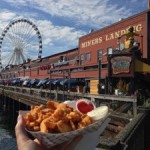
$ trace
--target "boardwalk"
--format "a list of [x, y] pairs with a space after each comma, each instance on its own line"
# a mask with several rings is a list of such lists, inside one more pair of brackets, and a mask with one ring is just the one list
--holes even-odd
[[[137, 141], [141, 141], [142, 145], [140, 145], [140, 150], [145, 150], [145, 148], [143, 147], [149, 146], [148, 142], [144, 144], [143, 143], [144, 137], [148, 136], [146, 130], [146, 125], [148, 128], [149, 124], [148, 117], [149, 116], [149, 112], [141, 112], [140, 113], [136, 106], [137, 100], [136, 102], [136, 97], [122, 96], [116, 97], [118, 96], [112, 95], [93, 95], [82, 93], [70, 93], [67, 96], [68, 92], [58, 91], [54, 91], [35, 89], [16, 87], [12, 87], [6, 86], [0, 88], [0, 94], [5, 97], [10, 97], [9, 101], [12, 99], [19, 103], [22, 103], [29, 106], [32, 105], [45, 104], [46, 101], [53, 98], [54, 101], [56, 97], [59, 98], [58, 101], [63, 101], [62, 97], [64, 93], [66, 97], [70, 98], [87, 98], [95, 102], [96, 105], [98, 106], [105, 103], [106, 104], [110, 106], [110, 108], [112, 107], [110, 104], [114, 105], [118, 104], [116, 102], [120, 103], [124, 103], [120, 107], [113, 111], [110, 109], [111, 113], [110, 118], [111, 118], [111, 122], [106, 129], [102, 135], [99, 140], [100, 141], [97, 150], [106, 149], [104, 150], [109, 149], [113, 147], [118, 148], [119, 146], [119, 150], [121, 150], [127, 146], [128, 144], [128, 150], [136, 150], [137, 145]], [[127, 111], [131, 109], [130, 113]], [[135, 140], [132, 143], [131, 140]], [[144, 133], [145, 135], [142, 134]]]

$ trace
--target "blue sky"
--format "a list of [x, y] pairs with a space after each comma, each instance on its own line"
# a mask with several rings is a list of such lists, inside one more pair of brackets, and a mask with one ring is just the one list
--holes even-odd
[[[136, 0], [37, 0], [0, 0], [0, 35], [4, 29], [10, 22], [19, 18], [24, 18], [29, 20], [33, 22], [38, 28], [41, 34], [43, 43], [42, 56], [43, 57], [57, 53], [75, 48], [78, 46], [78, 38], [89, 33], [90, 29], [96, 30], [104, 27], [118, 21], [121, 18], [127, 18], [127, 17], [138, 13], [146, 10], [147, 6], [148, 0], [140, 0], [142, 1]], [[31, 58], [39, 55], [36, 49], [34, 53], [28, 51]], [[2, 50], [4, 49], [2, 44]]]

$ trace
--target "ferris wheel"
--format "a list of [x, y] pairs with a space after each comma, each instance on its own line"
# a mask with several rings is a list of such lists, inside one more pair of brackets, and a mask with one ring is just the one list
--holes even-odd
[[3, 68], [9, 67], [13, 65], [17, 65], [25, 63], [29, 59], [35, 59], [39, 58], [39, 60], [42, 56], [42, 38], [40, 33], [36, 25], [30, 21], [26, 19], [19, 19], [9, 23], [2, 32], [0, 39], [0, 70]]

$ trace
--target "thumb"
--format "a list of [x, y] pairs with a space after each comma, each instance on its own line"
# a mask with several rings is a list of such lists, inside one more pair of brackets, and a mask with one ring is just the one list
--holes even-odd
[[28, 141], [29, 139], [26, 131], [25, 130], [25, 125], [23, 117], [20, 113], [17, 120], [17, 123], [15, 127], [15, 131], [17, 140], [17, 144], [19, 141], [19, 143]]

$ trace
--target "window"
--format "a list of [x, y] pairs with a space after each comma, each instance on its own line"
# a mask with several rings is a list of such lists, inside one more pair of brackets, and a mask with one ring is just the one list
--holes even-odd
[[92, 60], [91, 59], [91, 53], [89, 52], [87, 53], [86, 54], [86, 58], [84, 58], [88, 61]]
[[84, 64], [84, 54], [81, 54], [80, 57], [80, 63], [81, 65]]
[[108, 64], [102, 64], [102, 69], [107, 69], [108, 68]]

